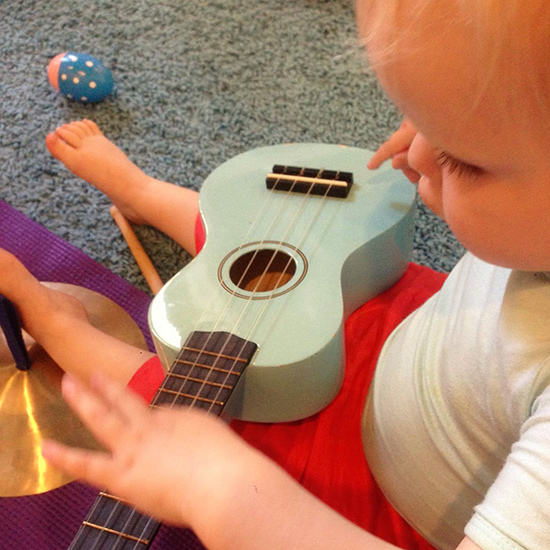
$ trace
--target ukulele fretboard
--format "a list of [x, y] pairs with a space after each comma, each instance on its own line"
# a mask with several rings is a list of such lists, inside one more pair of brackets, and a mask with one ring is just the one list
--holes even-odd
[[[182, 405], [202, 408], [216, 415], [220, 415], [233, 390], [256, 351], [258, 345], [226, 332], [207, 332], [195, 331], [189, 337], [169, 371], [151, 403], [151, 407]], [[148, 548], [160, 526], [160, 522], [139, 512], [116, 497], [105, 491], [100, 493], [68, 550], [88, 550], [92, 548], [100, 548], [104, 550], [139, 550]]]
[[225, 332], [205, 332], [195, 331], [188, 339], [172, 366], [163, 383], [152, 402], [152, 406], [177, 404], [199, 407], [219, 415], [237, 383], [256, 350], [257, 345]]

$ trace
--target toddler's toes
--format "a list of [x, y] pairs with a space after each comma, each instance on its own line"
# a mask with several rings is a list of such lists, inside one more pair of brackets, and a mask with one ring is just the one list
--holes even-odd
[[63, 140], [69, 145], [75, 148], [79, 147], [82, 143], [82, 139], [74, 129], [69, 124], [65, 124], [55, 130], [58, 136]]
[[65, 158], [72, 152], [73, 148], [69, 145], [59, 136], [57, 132], [50, 132], [46, 137], [46, 145], [49, 151], [53, 157], [64, 162]]
[[90, 135], [102, 134], [101, 130], [99, 128], [96, 123], [88, 119], [83, 119], [82, 122], [86, 127], [87, 131], [87, 134]]
[[69, 124], [69, 125], [65, 126], [64, 124], [64, 127], [78, 136], [82, 139], [86, 137], [87, 133], [87, 126], [81, 121], [74, 121]]

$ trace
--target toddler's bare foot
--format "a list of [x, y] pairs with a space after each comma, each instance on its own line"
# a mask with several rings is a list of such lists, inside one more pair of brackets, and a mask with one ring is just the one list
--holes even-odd
[[147, 186], [151, 179], [138, 167], [115, 145], [103, 135], [97, 125], [92, 121], [85, 119], [60, 126], [46, 137], [46, 145], [51, 154], [60, 161], [72, 172], [105, 193], [117, 208], [131, 221], [140, 224], [147, 222], [132, 206]]
[[86, 119], [61, 126], [46, 137], [46, 145], [53, 156], [59, 160], [76, 175], [87, 181], [106, 194], [111, 201], [126, 218], [134, 223], [151, 225], [166, 234], [192, 254], [196, 254], [195, 245], [195, 224], [199, 211], [198, 193], [191, 189], [159, 180], [147, 175], [138, 167], [115, 145], [104, 136], [94, 122]]
[[47, 349], [52, 338], [59, 340], [59, 330], [62, 326], [66, 336], [68, 329], [76, 323], [89, 323], [88, 315], [84, 306], [79, 300], [62, 292], [51, 289], [41, 284], [14, 255], [0, 248], [0, 271], [3, 275], [0, 279], [0, 293], [13, 302], [17, 309], [24, 328], [37, 342]]

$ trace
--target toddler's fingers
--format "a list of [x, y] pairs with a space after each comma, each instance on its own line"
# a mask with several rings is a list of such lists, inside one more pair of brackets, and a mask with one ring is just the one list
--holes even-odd
[[402, 170], [404, 174], [409, 180], [411, 183], [416, 184], [419, 182], [421, 175], [416, 172], [410, 168], [404, 168]]
[[405, 150], [395, 155], [392, 160], [392, 167], [397, 170], [401, 170], [405, 168], [409, 167], [408, 162], [408, 149]]
[[405, 140], [400, 139], [399, 135], [395, 134], [389, 140], [382, 144], [370, 160], [367, 166], [370, 169], [377, 169], [383, 162], [400, 154], [406, 154], [410, 143]]
[[62, 381], [62, 390], [64, 398], [97, 440], [107, 449], [112, 450], [118, 445], [123, 445], [128, 435], [128, 420], [126, 416], [120, 413], [118, 407], [113, 407], [96, 389], [79, 384], [69, 376], [65, 375]]
[[420, 178], [420, 174], [411, 168], [408, 163], [408, 149], [406, 152], [400, 153], [393, 158], [392, 162], [392, 166], [394, 169], [401, 170], [408, 179], [413, 183], [417, 183]]
[[371, 158], [367, 164], [367, 169], [373, 170], [378, 168], [387, 160], [392, 157], [392, 150], [389, 142], [384, 142], [378, 149]]
[[142, 424], [148, 412], [148, 408], [141, 398], [137, 397], [133, 392], [124, 386], [116, 383], [104, 376], [98, 373], [94, 373], [91, 377], [91, 388], [98, 393], [105, 402], [111, 409], [116, 411], [129, 424]]
[[109, 454], [68, 447], [52, 440], [46, 439], [42, 441], [42, 454], [47, 461], [77, 479], [81, 479], [99, 488], [103, 488], [110, 485], [111, 479], [111, 473], [113, 469], [112, 460]]
[[407, 151], [417, 132], [415, 128], [407, 121], [403, 121], [399, 128], [387, 141], [382, 144], [370, 160], [367, 166], [370, 169], [376, 169], [385, 161]]

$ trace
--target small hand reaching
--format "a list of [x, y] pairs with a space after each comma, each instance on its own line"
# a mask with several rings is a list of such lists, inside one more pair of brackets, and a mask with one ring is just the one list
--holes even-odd
[[235, 464], [242, 464], [254, 452], [230, 430], [228, 426], [216, 417], [193, 408], [160, 408], [148, 409], [142, 400], [124, 388], [99, 377], [92, 379], [91, 387], [85, 387], [67, 376], [63, 380], [63, 396], [108, 452], [98, 452], [68, 447], [50, 440], [43, 441], [42, 453], [48, 461], [72, 475], [126, 500], [145, 514], [152, 515], [162, 521], [185, 526], [191, 525], [205, 494], [212, 496], [209, 506], [215, 507], [217, 489], [227, 486], [233, 477], [243, 470]]
[[416, 183], [420, 180], [420, 175], [408, 165], [408, 150], [417, 132], [412, 123], [405, 118], [397, 131], [385, 142], [378, 149], [369, 162], [367, 166], [371, 170], [376, 169], [387, 160], [392, 159], [392, 167], [398, 170], [402, 170], [405, 175], [411, 182]]

